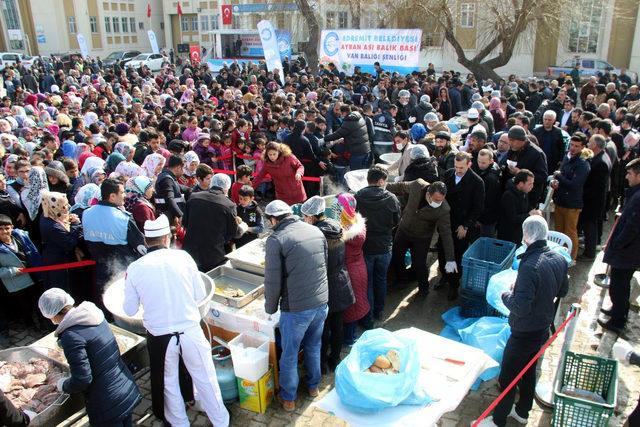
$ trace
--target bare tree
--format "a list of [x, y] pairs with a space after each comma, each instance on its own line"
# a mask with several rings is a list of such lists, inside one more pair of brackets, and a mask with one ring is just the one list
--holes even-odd
[[361, 0], [348, 0], [349, 7], [351, 16], [351, 27], [355, 29], [360, 29], [361, 25], [361, 17], [362, 5]]
[[303, 51], [306, 57], [307, 63], [310, 66], [313, 73], [317, 72], [318, 68], [318, 49], [321, 33], [321, 29], [318, 17], [308, 0], [295, 0], [305, 21], [309, 36], [306, 42], [301, 43]]

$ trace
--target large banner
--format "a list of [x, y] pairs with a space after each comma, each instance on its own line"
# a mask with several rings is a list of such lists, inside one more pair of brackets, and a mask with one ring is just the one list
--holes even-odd
[[344, 30], [322, 30], [319, 57], [320, 63], [325, 64], [332, 62], [342, 71], [350, 75], [356, 66], [360, 67], [362, 72], [374, 73], [374, 63], [378, 61], [384, 70], [392, 72], [396, 71], [402, 74], [407, 74], [419, 69], [420, 44], [423, 32], [419, 29], [346, 29]]
[[[262, 20], [257, 25], [258, 32], [262, 43], [267, 70], [272, 71], [277, 68], [279, 70], [279, 74], [282, 79], [284, 78], [284, 74], [278, 46], [278, 42], [275, 30], [270, 21], [266, 20]], [[284, 84], [283, 80], [280, 84]]]
[[[242, 57], [253, 57], [260, 58], [264, 57], [264, 51], [259, 34], [244, 34], [239, 36], [242, 41], [241, 54]], [[291, 44], [291, 34], [289, 31], [281, 30], [275, 30], [281, 61], [286, 57], [291, 58], [292, 53]]]
[[89, 50], [87, 41], [83, 34], [79, 33], [77, 35], [77, 40], [80, 50], [82, 57], [86, 59], [89, 55]]
[[147, 34], [150, 43], [151, 49], [154, 54], [159, 54], [160, 52], [155, 33], [153, 30], [148, 30]]

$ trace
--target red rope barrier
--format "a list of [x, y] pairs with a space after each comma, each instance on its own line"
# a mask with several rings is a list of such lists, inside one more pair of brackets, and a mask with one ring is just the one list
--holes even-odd
[[81, 261], [61, 264], [52, 265], [18, 269], [19, 273], [34, 273], [59, 270], [77, 268], [89, 266], [93, 266], [97, 263], [92, 260]]
[[[237, 171], [231, 170], [213, 169], [213, 174], [221, 173], [229, 175], [235, 175]], [[321, 182], [321, 178], [319, 177], [307, 177], [303, 176], [301, 181], [320, 182]], [[258, 174], [253, 172], [252, 176], [257, 176]]]
[[556, 338], [558, 335], [575, 316], [576, 311], [573, 311], [562, 324], [537, 353], [520, 372], [516, 377], [490, 405], [472, 425], [472, 427], [477, 427], [480, 422], [490, 414], [497, 405], [510, 391], [518, 382], [526, 372], [539, 358]]

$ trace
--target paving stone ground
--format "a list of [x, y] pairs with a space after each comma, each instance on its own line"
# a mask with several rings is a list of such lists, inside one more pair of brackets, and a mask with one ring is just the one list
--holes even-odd
[[[594, 263], [579, 263], [571, 269], [571, 282], [569, 295], [563, 300], [561, 312], [565, 313], [571, 303], [580, 303], [581, 309], [574, 340], [571, 349], [576, 352], [608, 356], [615, 337], [606, 333], [602, 339], [602, 331], [597, 326], [596, 320], [600, 307], [610, 305], [606, 291], [593, 284], [593, 275], [606, 271], [600, 255]], [[413, 326], [438, 334], [444, 325], [439, 315], [455, 304], [446, 302], [446, 292], [432, 291], [425, 301], [416, 301], [412, 298], [415, 290], [389, 293], [385, 321], [379, 325], [392, 331]], [[272, 403], [265, 414], [257, 414], [241, 409], [237, 404], [231, 405], [232, 425], [240, 427], [266, 426], [270, 427], [285, 426], [323, 427], [348, 425], [345, 422], [313, 406], [313, 401], [300, 391], [295, 412], [286, 414], [277, 403]], [[469, 392], [457, 409], [444, 415], [439, 422], [440, 427], [467, 427], [499, 394], [496, 380], [491, 380], [482, 384], [478, 390]], [[640, 368], [620, 365], [618, 395], [615, 418], [609, 423], [611, 427], [621, 426], [629, 413], [633, 410], [640, 394]], [[134, 424], [155, 427], [163, 424], [151, 414], [149, 377], [147, 373], [137, 381], [145, 398], [134, 412]], [[550, 381], [558, 361], [564, 333], [547, 351], [539, 368], [540, 381]], [[27, 345], [43, 336], [42, 332], [13, 323], [10, 332], [11, 346]], [[551, 422], [551, 412], [534, 403], [527, 426], [548, 426]], [[638, 326], [638, 312], [632, 311], [626, 338], [638, 348], [640, 333]], [[207, 426], [211, 425], [204, 414], [189, 411], [189, 420], [193, 426]], [[320, 385], [320, 398], [333, 388], [333, 375], [326, 375]], [[85, 417], [67, 424], [77, 427], [90, 425]], [[430, 274], [434, 280], [437, 272], [433, 263]], [[429, 261], [436, 263], [435, 257]], [[513, 422], [510, 426], [519, 425]]]

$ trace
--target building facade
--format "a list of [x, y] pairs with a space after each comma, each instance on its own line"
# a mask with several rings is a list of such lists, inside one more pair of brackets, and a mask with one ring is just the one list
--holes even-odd
[[[164, 46], [164, 25], [162, 21], [162, 2], [158, 0], [112, 0], [108, 1], [96, 0], [0, 0], [1, 11], [0, 16], [0, 51], [9, 50], [31, 55], [45, 55], [80, 51], [77, 36], [82, 33], [87, 41], [90, 56], [103, 58], [115, 51], [134, 50], [148, 53], [151, 49], [147, 33], [150, 28], [155, 31], [160, 48]], [[147, 17], [147, 5], [151, 4], [151, 18]]]

